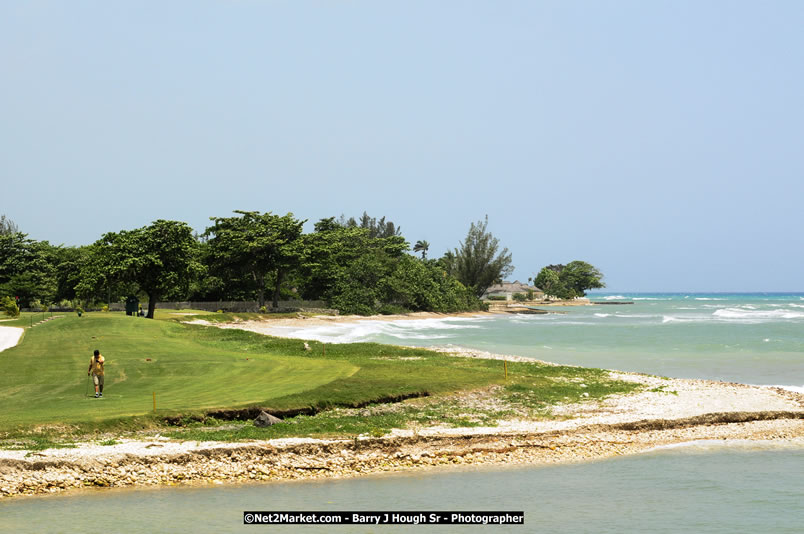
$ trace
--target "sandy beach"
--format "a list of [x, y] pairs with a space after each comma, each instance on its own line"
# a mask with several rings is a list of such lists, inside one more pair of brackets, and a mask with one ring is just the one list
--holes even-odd
[[23, 328], [16, 327], [0, 326], [0, 352], [17, 345], [24, 332]]
[[[397, 429], [382, 437], [356, 436], [340, 439], [317, 439], [303, 438], [240, 442], [176, 441], [157, 435], [133, 439], [116, 437], [116, 444], [78, 443], [75, 448], [0, 451], [0, 495], [45, 494], [79, 488], [231, 483], [255, 481], [350, 477], [383, 472], [441, 468], [456, 465], [532, 465], [593, 460], [710, 439], [724, 444], [734, 440], [781, 447], [804, 447], [804, 395], [783, 389], [701, 380], [669, 379], [641, 374], [610, 371], [613, 378], [641, 383], [644, 387], [637, 393], [555, 407], [551, 418], [511, 418], [491, 427], [440, 427]], [[355, 320], [388, 320], [392, 318], [321, 317], [302, 319], [283, 319], [269, 324], [249, 322], [217, 326], [269, 332], [281, 322], [285, 325], [316, 325]], [[484, 407], [497, 402], [494, 386], [486, 389], [458, 393], [441, 399]], [[532, 360], [446, 346], [438, 350], [459, 357]], [[367, 410], [394, 410], [394, 404], [351, 410], [368, 416]], [[413, 320], [442, 314], [418, 314], [401, 318]]]

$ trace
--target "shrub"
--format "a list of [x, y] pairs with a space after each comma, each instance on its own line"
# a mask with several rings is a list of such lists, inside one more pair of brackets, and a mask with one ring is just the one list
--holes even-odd
[[388, 303], [381, 306], [378, 311], [380, 315], [397, 315], [406, 314], [410, 311], [401, 306], [394, 304]]
[[8, 296], [7, 296], [2, 299], [2, 303], [0, 304], [6, 315], [13, 317], [17, 317], [21, 314], [18, 306], [15, 300]]
[[500, 295], [491, 295], [487, 297], [488, 300], [493, 301], [503, 301], [507, 300], [506, 296]]
[[267, 307], [264, 305], [260, 307], [260, 313], [264, 313], [263, 314], [267, 313]]
[[103, 305], [101, 309], [102, 312], [109, 312], [109, 306], [107, 305]]
[[79, 317], [84, 313], [84, 309], [83, 308], [80, 304], [76, 304], [78, 305], [74, 306], [74, 310], [79, 316]]
[[513, 300], [517, 301], [518, 302], [523, 302], [529, 299], [528, 298], [524, 293], [514, 293], [512, 296]]

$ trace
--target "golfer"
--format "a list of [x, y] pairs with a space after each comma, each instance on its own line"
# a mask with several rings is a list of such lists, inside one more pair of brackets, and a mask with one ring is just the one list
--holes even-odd
[[88, 372], [88, 375], [92, 375], [95, 388], [95, 398], [99, 398], [102, 397], [104, 382], [104, 365], [105, 359], [100, 353], [100, 351], [96, 349], [93, 356], [90, 361]]

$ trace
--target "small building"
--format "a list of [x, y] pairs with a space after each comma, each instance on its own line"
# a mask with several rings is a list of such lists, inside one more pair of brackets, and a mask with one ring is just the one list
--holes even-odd
[[138, 297], [132, 295], [127, 298], [125, 303], [125, 307], [126, 315], [130, 316], [133, 315], [138, 315], [139, 301]]
[[532, 300], [540, 300], [544, 299], [544, 292], [537, 287], [516, 281], [512, 282], [504, 282], [490, 286], [484, 293], [481, 298], [488, 301], [492, 296], [494, 300], [501, 300], [500, 297], [505, 297], [506, 302], [513, 300], [513, 295], [517, 293], [528, 295], [529, 290], [533, 292]]

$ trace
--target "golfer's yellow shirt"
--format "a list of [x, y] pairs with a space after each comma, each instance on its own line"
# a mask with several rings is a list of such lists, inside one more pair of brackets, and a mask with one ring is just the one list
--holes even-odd
[[91, 374], [99, 376], [103, 376], [104, 374], [103, 364], [105, 360], [101, 354], [96, 362], [94, 355], [91, 359], [91, 364], [90, 362], [91, 370]]

